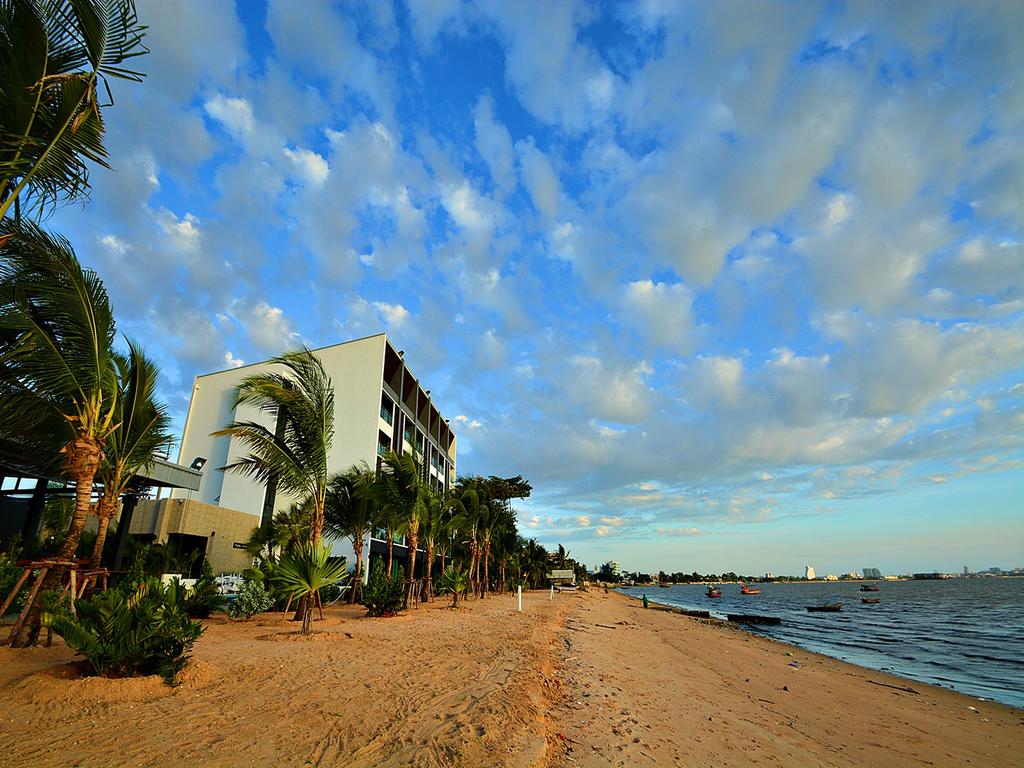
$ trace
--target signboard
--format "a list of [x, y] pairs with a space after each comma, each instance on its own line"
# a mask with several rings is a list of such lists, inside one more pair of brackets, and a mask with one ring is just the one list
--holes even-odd
[[549, 580], [573, 580], [575, 575], [574, 571], [570, 569], [566, 569], [564, 570], [553, 570], [548, 575]]
[[233, 548], [238, 549], [245, 549], [246, 547], [246, 543], [244, 542], [234, 542], [233, 544]]

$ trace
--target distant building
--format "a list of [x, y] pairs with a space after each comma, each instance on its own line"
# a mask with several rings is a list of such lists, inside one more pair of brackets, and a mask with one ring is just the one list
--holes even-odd
[[828, 574], [824, 577], [826, 581], [831, 582], [839, 581], [839, 577], [837, 575], [833, 574]]
[[611, 573], [617, 576], [621, 575], [621, 566], [618, 562], [614, 561], [609, 561], [606, 563]]
[[808, 564], [805, 568], [805, 579], [812, 580], [816, 578], [815, 571], [813, 567]]
[[765, 580], [773, 579], [775, 575], [770, 572], [766, 572], [764, 576]]
[[965, 576], [969, 575], [969, 570], [967, 565], [965, 565], [964, 564], [962, 573]]
[[881, 573], [879, 569], [875, 568], [863, 568], [863, 578], [868, 579], [877, 579], [881, 578]]

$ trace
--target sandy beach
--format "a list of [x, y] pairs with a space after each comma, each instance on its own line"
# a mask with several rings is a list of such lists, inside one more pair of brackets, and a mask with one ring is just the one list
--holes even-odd
[[310, 639], [294, 635], [294, 625], [270, 615], [246, 623], [212, 619], [178, 688], [168, 688], [157, 678], [110, 680], [80, 677], [63, 642], [27, 651], [0, 650], [0, 766], [399, 766], [743, 765], [820, 766], [1024, 766], [1024, 712], [864, 669], [758, 637], [729, 626], [643, 608], [619, 594], [592, 591], [586, 594], [527, 593], [521, 615], [508, 596], [475, 601], [453, 612], [440, 601], [392, 619], [364, 619], [361, 608], [331, 608]]

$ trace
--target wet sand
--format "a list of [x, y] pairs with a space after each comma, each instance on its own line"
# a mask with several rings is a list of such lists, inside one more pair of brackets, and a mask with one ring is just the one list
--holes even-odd
[[643, 608], [622, 595], [592, 591], [586, 594], [527, 593], [521, 615], [508, 595], [474, 602], [455, 612], [440, 601], [391, 619], [365, 619], [361, 609], [331, 608], [310, 639], [294, 634], [295, 625], [269, 615], [246, 623], [212, 619], [178, 688], [168, 688], [157, 678], [114, 680], [81, 677], [64, 644], [24, 651], [0, 650], [0, 766], [603, 766], [607, 765], [794, 766], [1024, 766], [1024, 712], [881, 674], [796, 649], [726, 626]]

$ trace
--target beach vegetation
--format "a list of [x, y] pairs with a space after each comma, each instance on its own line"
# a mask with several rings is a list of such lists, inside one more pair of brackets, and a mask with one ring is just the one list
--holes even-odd
[[389, 450], [383, 457], [377, 483], [379, 506], [386, 519], [398, 521], [405, 533], [408, 556], [409, 578], [402, 605], [407, 606], [412, 598], [414, 583], [417, 551], [419, 546], [419, 527], [425, 504], [426, 484], [422, 481], [423, 469], [411, 454], [400, 454]]
[[355, 569], [348, 601], [353, 605], [357, 598], [356, 592], [362, 585], [362, 563], [364, 542], [374, 529], [379, 513], [378, 496], [376, 490], [376, 475], [364, 462], [361, 466], [353, 467], [347, 472], [335, 475], [331, 478], [325, 504], [325, 528], [330, 535], [337, 538], [347, 538], [352, 545], [355, 559]]
[[185, 606], [187, 614], [193, 618], [207, 618], [214, 612], [224, 610], [226, 606], [226, 600], [215, 580], [211, 565], [208, 560], [203, 563], [200, 576], [192, 587], [186, 590]]
[[94, 593], [91, 598], [75, 601], [77, 615], [61, 612], [53, 617], [50, 626], [77, 653], [83, 656], [97, 676], [122, 677], [158, 674], [169, 684], [174, 685], [177, 675], [186, 664], [193, 645], [205, 630], [200, 623], [188, 617], [185, 590], [176, 580], [164, 587], [155, 577], [147, 577], [136, 585]]
[[113, 353], [120, 390], [115, 400], [114, 427], [106, 437], [98, 478], [104, 488], [96, 507], [98, 526], [92, 549], [91, 563], [94, 568], [100, 567], [109, 526], [117, 511], [118, 502], [135, 476], [149, 464], [158, 451], [172, 439], [168, 431], [169, 421], [166, 406], [154, 397], [159, 370], [135, 342], [129, 341], [127, 354]]
[[73, 202], [89, 195], [89, 163], [107, 167], [102, 110], [110, 104], [108, 78], [141, 81], [143, 74], [126, 66], [130, 59], [148, 52], [142, 43], [146, 28], [138, 20], [132, 0], [112, 0], [103, 3], [66, 0], [8, 0], [0, 4], [0, 68], [4, 80], [0, 95], [3, 130], [0, 134], [0, 220], [13, 210], [16, 219], [26, 205], [41, 214], [60, 201]]
[[438, 588], [439, 594], [451, 594], [452, 598], [451, 608], [458, 608], [458, 603], [459, 595], [464, 593], [468, 588], [469, 584], [467, 574], [465, 570], [452, 566], [448, 566], [443, 572], [439, 581]]
[[292, 599], [298, 600], [306, 606], [302, 614], [301, 634], [309, 634], [311, 630], [312, 610], [319, 591], [343, 581], [348, 575], [346, 558], [331, 558], [329, 547], [322, 544], [307, 543], [301, 546], [297, 550], [282, 557], [274, 570], [273, 581], [279, 593]]
[[269, 610], [273, 604], [273, 600], [265, 584], [261, 573], [256, 570], [257, 577], [247, 574], [239, 590], [237, 597], [228, 604], [228, 614], [231, 618], [242, 619], [248, 619], [255, 615]]
[[404, 585], [404, 570], [399, 566], [396, 579], [388, 579], [382, 559], [378, 559], [373, 567], [367, 584], [364, 590], [364, 603], [368, 615], [378, 617], [395, 615], [402, 607], [405, 598]]

